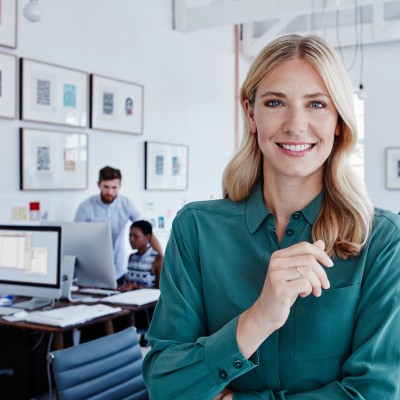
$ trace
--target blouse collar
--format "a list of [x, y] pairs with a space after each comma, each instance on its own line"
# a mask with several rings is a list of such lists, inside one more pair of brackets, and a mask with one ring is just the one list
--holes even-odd
[[[260, 182], [256, 184], [256, 185], [250, 195], [245, 201], [246, 202], [245, 206], [246, 222], [248, 229], [251, 234], [255, 233], [260, 226], [267, 217], [273, 214], [265, 207], [262, 188], [262, 183]], [[323, 197], [323, 191], [321, 191], [308, 205], [301, 210], [296, 211], [302, 213], [310, 225], [313, 225], [319, 216], [322, 205]]]

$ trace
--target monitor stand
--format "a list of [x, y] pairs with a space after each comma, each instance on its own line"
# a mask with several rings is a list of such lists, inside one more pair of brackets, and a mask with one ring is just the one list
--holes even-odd
[[51, 304], [52, 300], [48, 298], [33, 297], [32, 299], [16, 303], [13, 304], [12, 307], [25, 309], [26, 310], [32, 310], [45, 307], [46, 306], [50, 304]]
[[84, 300], [90, 298], [90, 296], [81, 294], [81, 295], [73, 293], [72, 292], [73, 281], [76, 262], [76, 256], [66, 255], [63, 258], [63, 264], [62, 268], [63, 272], [62, 281], [62, 291], [61, 298], [70, 302], [75, 302]]

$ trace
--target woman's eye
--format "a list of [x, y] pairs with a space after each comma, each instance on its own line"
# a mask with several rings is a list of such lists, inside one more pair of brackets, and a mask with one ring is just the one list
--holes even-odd
[[310, 103], [310, 107], [312, 108], [321, 109], [319, 108], [323, 108], [326, 106], [323, 103], [315, 101], [315, 102]]
[[276, 100], [273, 100], [266, 102], [266, 105], [269, 107], [277, 107], [281, 105], [281, 102]]

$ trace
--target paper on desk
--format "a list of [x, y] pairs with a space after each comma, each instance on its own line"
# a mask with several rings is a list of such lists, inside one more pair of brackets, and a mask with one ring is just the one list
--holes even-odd
[[101, 302], [105, 302], [115, 304], [121, 304], [139, 306], [155, 302], [159, 299], [160, 293], [160, 289], [152, 289], [141, 289], [129, 291], [107, 297], [100, 300]]
[[80, 300], [78, 300], [82, 303], [92, 303], [99, 302], [103, 299], [96, 297], [98, 298], [94, 297], [86, 297], [88, 298], [84, 298]]

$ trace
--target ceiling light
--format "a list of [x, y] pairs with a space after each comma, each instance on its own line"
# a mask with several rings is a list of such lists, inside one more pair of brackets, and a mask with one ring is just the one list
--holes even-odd
[[41, 20], [43, 14], [42, 9], [38, 3], [38, 0], [29, 0], [29, 2], [25, 5], [23, 9], [23, 13], [26, 19], [31, 22], [37, 22]]

